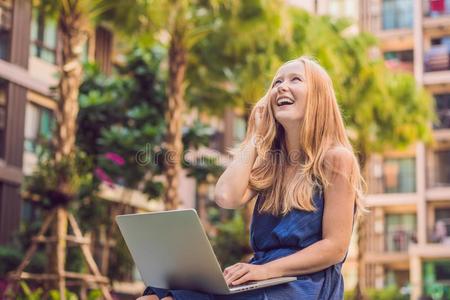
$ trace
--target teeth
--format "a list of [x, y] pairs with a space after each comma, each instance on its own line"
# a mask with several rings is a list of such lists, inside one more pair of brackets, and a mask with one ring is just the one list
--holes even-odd
[[294, 102], [294, 101], [288, 98], [284, 98], [286, 97], [282, 98], [281, 98], [277, 100], [277, 105], [279, 106], [287, 104], [293, 104]]

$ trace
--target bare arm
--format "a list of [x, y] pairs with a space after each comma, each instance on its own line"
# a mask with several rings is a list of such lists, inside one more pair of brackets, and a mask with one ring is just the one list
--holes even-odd
[[[293, 275], [306, 274], [322, 270], [341, 261], [344, 257], [350, 241], [352, 230], [353, 210], [355, 198], [355, 193], [348, 181], [342, 174], [333, 174], [330, 181], [330, 185], [324, 190], [325, 203], [323, 219], [323, 239], [293, 254], [268, 263], [266, 266], [270, 273], [276, 277], [282, 276]], [[341, 173], [346, 174], [352, 170], [353, 159], [352, 154], [345, 149], [340, 148], [329, 152], [328, 158], [333, 166]]]
[[215, 187], [215, 200], [217, 204], [223, 208], [231, 209], [236, 208], [244, 204], [255, 196], [257, 192], [249, 188], [248, 184], [251, 170], [256, 159], [256, 149], [254, 144], [250, 142], [242, 150], [242, 151], [236, 154], [233, 160], [224, 172], [220, 177]]
[[355, 192], [345, 177], [352, 169], [354, 163], [352, 154], [345, 149], [340, 148], [330, 151], [327, 155], [330, 162], [340, 174], [336, 174], [331, 177], [329, 186], [325, 188], [324, 192], [325, 202], [322, 229], [322, 239], [306, 248], [288, 256], [280, 258], [262, 265], [257, 265], [241, 263], [236, 264], [229, 267], [224, 270], [225, 278], [228, 284], [238, 285], [253, 280], [261, 280], [285, 276], [294, 276], [316, 272], [327, 268], [332, 265], [339, 263], [344, 257], [350, 241], [352, 229], [353, 209], [355, 201]]
[[267, 102], [266, 97], [262, 97], [255, 106], [252, 116], [254, 123], [254, 127], [252, 131], [250, 140], [240, 152], [236, 153], [231, 163], [220, 177], [215, 187], [215, 200], [217, 204], [223, 208], [232, 209], [240, 207], [253, 198], [254, 198], [257, 192], [249, 188], [249, 182], [250, 174], [257, 157], [256, 144], [255, 139], [260, 138], [263, 134], [261, 131], [262, 115], [267, 112]]

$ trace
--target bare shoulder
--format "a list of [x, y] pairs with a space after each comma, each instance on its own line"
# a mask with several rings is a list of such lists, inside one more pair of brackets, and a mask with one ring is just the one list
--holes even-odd
[[354, 153], [350, 150], [342, 146], [337, 146], [330, 149], [325, 153], [324, 160], [326, 166], [330, 167], [335, 170], [348, 170], [352, 169], [357, 162]]

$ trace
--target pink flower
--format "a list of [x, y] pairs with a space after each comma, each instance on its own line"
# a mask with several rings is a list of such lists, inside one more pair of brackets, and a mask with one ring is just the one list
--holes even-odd
[[112, 152], [108, 152], [104, 155], [106, 159], [107, 158], [117, 165], [121, 166], [125, 164], [125, 161], [123, 157], [116, 153]]
[[97, 178], [99, 178], [102, 182], [106, 183], [109, 187], [113, 188], [114, 186], [114, 184], [112, 180], [106, 173], [102, 168], [98, 167], [96, 167], [94, 171], [95, 174]]

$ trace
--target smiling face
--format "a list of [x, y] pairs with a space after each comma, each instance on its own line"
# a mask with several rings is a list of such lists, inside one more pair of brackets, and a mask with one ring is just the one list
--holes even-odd
[[280, 67], [275, 77], [269, 94], [270, 104], [271, 104], [275, 119], [284, 127], [295, 124], [299, 124], [303, 118], [305, 113], [307, 88], [304, 64], [300, 61], [296, 60], [287, 63]]

